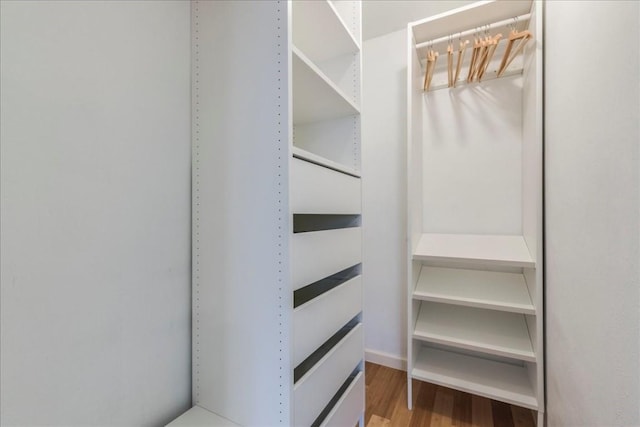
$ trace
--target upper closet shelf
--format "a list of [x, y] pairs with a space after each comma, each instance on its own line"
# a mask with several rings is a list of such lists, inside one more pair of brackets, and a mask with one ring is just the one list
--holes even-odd
[[491, 1], [476, 2], [467, 6], [430, 17], [412, 24], [414, 40], [418, 44], [451, 35], [456, 41], [458, 33], [515, 17], [530, 13], [532, 6], [532, 0], [489, 0]]
[[326, 0], [314, 0], [312, 1], [293, 1], [293, 40], [296, 46], [316, 62], [320, 62], [346, 54], [359, 51], [359, 45], [332, 4]]
[[422, 235], [413, 254], [413, 260], [430, 261], [448, 261], [479, 262], [486, 265], [535, 268], [535, 263], [532, 258], [523, 237], [514, 235], [475, 235], [453, 234], [434, 234], [428, 233]]
[[532, 362], [536, 360], [524, 316], [520, 314], [428, 302], [422, 302], [412, 337], [416, 339], [454, 347], [469, 350]]
[[337, 86], [296, 47], [292, 45], [293, 71], [293, 119], [294, 125], [315, 122], [352, 115], [359, 114], [359, 107], [349, 100]]

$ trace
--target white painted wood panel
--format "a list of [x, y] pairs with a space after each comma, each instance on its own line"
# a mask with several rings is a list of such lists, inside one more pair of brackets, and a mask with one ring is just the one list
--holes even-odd
[[350, 320], [362, 310], [362, 276], [357, 276], [304, 304], [296, 308], [293, 315], [293, 366], [297, 366]]
[[361, 214], [361, 179], [302, 160], [293, 158], [291, 173], [292, 178], [291, 189], [291, 209], [294, 214]]
[[524, 367], [504, 363], [446, 351], [424, 347], [420, 350], [411, 373], [412, 377], [417, 379], [512, 404], [536, 410], [538, 407], [538, 403]]
[[520, 314], [427, 302], [422, 302], [418, 317], [413, 334], [413, 338], [431, 342], [471, 350], [533, 362], [536, 358], [531, 343], [524, 316]]
[[222, 417], [199, 406], [195, 406], [167, 425], [166, 427], [238, 427], [238, 425], [225, 418]]
[[535, 314], [535, 308], [531, 300], [523, 274], [435, 267], [423, 266], [415, 289], [413, 293], [413, 298], [422, 300], [489, 309], [528, 314]]
[[365, 383], [364, 372], [360, 372], [353, 381], [345, 392], [332, 411], [327, 415], [326, 419], [322, 422], [321, 427], [338, 427], [355, 426], [362, 413], [365, 402]]
[[413, 260], [430, 261], [442, 261], [481, 262], [486, 265], [521, 267], [534, 267], [535, 265], [522, 236], [510, 235], [480, 235], [458, 234], [439, 234], [429, 233], [422, 235], [413, 254]]
[[[524, 269], [525, 278], [533, 303], [536, 307], [538, 316], [534, 317], [527, 317], [528, 326], [536, 354], [541, 355], [545, 354], [544, 321], [544, 285], [545, 269], [544, 242], [544, 202], [543, 185], [544, 181], [543, 142], [544, 129], [543, 122], [543, 61], [544, 32], [543, 28], [543, 7], [547, 7], [541, 2], [534, 2], [532, 9], [529, 29], [534, 39], [529, 42], [524, 52], [523, 107], [522, 133], [523, 137], [522, 166], [523, 236], [532, 257], [536, 264], [536, 269]], [[538, 416], [538, 426], [543, 424], [545, 408], [545, 374], [544, 357], [539, 357], [536, 364], [528, 366], [529, 375], [539, 403]]]
[[293, 77], [293, 120], [295, 124], [302, 123], [316, 122], [360, 113], [359, 107], [314, 64], [299, 50], [292, 45]]
[[[193, 254], [193, 402], [241, 425], [291, 426], [292, 402], [291, 334], [292, 298], [289, 269], [291, 218], [289, 214], [290, 146], [291, 131], [289, 79], [290, 69], [288, 40], [290, 13], [287, 2], [255, 1], [202, 1], [192, 2], [193, 64]], [[259, 72], [248, 64], [248, 59], [259, 66]]]
[[358, 324], [324, 357], [294, 385], [294, 426], [310, 426], [336, 393], [339, 388], [354, 370], [363, 357], [362, 346], [362, 324]]
[[291, 262], [293, 289], [295, 290], [336, 273], [361, 262], [361, 227], [353, 227], [333, 230], [299, 233], [294, 234], [292, 238]]

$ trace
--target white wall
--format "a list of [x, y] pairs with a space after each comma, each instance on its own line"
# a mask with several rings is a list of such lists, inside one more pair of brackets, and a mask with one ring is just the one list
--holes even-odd
[[363, 34], [365, 38], [377, 35], [396, 27], [404, 29], [365, 40], [363, 46], [362, 157], [363, 189], [363, 266], [366, 359], [402, 369], [406, 363], [406, 147], [407, 110], [406, 79], [407, 56], [406, 23], [425, 18], [470, 3], [466, 0], [455, 1], [371, 1], [363, 3]]
[[413, 2], [397, 1], [364, 2], [363, 7], [363, 35], [373, 36], [381, 33], [391, 25], [405, 29], [365, 40], [363, 47], [362, 156], [363, 190], [363, 281], [364, 285], [365, 345], [367, 360], [405, 369], [406, 359], [406, 157], [407, 105], [406, 82], [407, 52], [406, 23], [425, 18], [470, 3], [461, 1], [429, 1]]
[[413, 0], [365, 0], [362, 7], [363, 13], [363, 39], [366, 40], [381, 36], [406, 28], [407, 23], [418, 20], [473, 3], [473, 0], [425, 0], [421, 1]]
[[363, 190], [363, 262], [365, 345], [368, 360], [399, 367], [406, 358], [406, 150], [406, 29], [366, 41], [363, 46], [362, 158]]
[[161, 425], [190, 406], [190, 26], [189, 2], [17, 2], [1, 1], [1, 293], [1, 425]]
[[545, 106], [546, 188], [546, 262], [547, 410], [549, 426], [605, 426], [640, 425], [640, 310], [638, 305], [640, 285], [639, 126], [640, 119], [639, 52], [640, 4], [636, 2], [567, 2], [546, 3]]

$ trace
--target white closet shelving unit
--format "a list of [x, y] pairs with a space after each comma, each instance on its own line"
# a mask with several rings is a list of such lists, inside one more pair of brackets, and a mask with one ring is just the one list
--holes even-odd
[[[410, 407], [412, 401], [411, 378], [422, 380], [536, 410], [538, 426], [544, 424], [543, 327], [542, 185], [542, 42], [541, 3], [536, 1], [498, 1], [481, 2], [409, 24], [408, 31], [408, 249], [409, 253], [408, 278], [408, 394]], [[509, 24], [516, 24], [518, 32], [527, 28], [534, 37], [501, 78], [496, 72], [507, 42], [501, 42], [482, 82], [465, 82], [472, 49], [467, 50], [457, 88], [447, 88], [447, 44], [451, 39], [455, 50], [469, 30], [490, 28], [489, 34], [502, 33], [504, 40], [509, 36]], [[439, 55], [430, 91], [423, 90], [427, 50], [432, 45]]]
[[193, 197], [193, 392], [197, 420], [208, 414], [203, 408], [222, 417], [210, 420], [248, 426], [346, 426], [362, 421], [364, 410], [363, 334], [362, 327], [360, 136], [361, 32], [361, 2], [317, 0], [311, 1], [192, 1]]

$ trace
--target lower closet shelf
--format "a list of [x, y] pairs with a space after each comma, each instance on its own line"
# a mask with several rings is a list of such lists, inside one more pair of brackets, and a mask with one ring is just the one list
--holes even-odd
[[506, 357], [532, 362], [536, 361], [524, 316], [520, 314], [490, 310], [427, 302], [421, 302], [421, 308], [415, 326], [413, 335], [415, 339]]
[[413, 378], [421, 380], [515, 405], [537, 410], [538, 404], [533, 388], [528, 377], [527, 368], [466, 355], [426, 347], [422, 347], [414, 364], [411, 374]]

